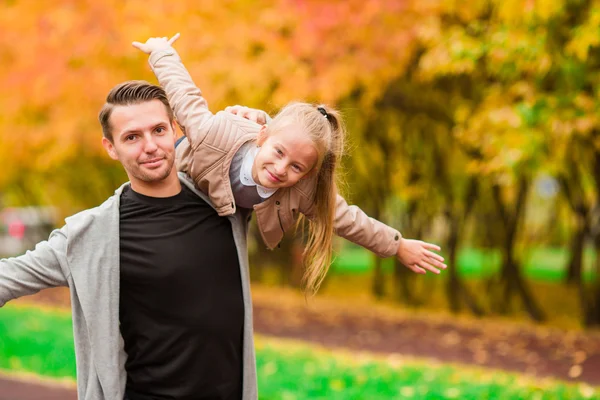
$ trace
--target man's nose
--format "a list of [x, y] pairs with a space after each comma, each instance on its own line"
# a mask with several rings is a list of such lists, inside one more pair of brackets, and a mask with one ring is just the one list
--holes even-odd
[[144, 147], [144, 151], [148, 153], [151, 153], [156, 151], [158, 147], [152, 135], [149, 136], [145, 138]]

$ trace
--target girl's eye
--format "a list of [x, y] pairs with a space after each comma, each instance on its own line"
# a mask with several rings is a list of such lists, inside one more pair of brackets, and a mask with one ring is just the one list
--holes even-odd
[[292, 168], [297, 172], [301, 172], [301, 168], [297, 165], [292, 165]]
[[277, 154], [282, 156], [283, 154], [283, 152], [281, 150], [277, 149], [276, 150]]

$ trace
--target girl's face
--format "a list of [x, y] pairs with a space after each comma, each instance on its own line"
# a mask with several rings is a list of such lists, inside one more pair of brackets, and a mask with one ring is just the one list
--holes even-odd
[[289, 125], [275, 133], [268, 134], [266, 125], [262, 127], [257, 140], [260, 149], [254, 161], [252, 172], [254, 181], [267, 188], [281, 188], [290, 187], [294, 185], [314, 169], [318, 160], [318, 150], [308, 135], [299, 128], [293, 125]]

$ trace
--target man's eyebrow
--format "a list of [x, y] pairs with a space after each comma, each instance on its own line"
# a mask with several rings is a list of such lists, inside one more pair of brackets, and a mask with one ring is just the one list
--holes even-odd
[[[133, 129], [129, 129], [122, 132], [121, 136], [125, 135], [138, 133], [143, 131], [145, 129], [143, 128], [140, 129], [134, 128]], [[155, 124], [150, 126], [151, 131], [152, 130], [154, 130], [158, 127], [162, 126], [166, 126], [168, 125], [167, 122], [159, 122]]]

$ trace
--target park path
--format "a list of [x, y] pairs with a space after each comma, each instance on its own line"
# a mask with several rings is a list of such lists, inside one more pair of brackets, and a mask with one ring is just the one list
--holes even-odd
[[77, 400], [76, 389], [59, 385], [42, 382], [34, 382], [31, 380], [18, 379], [13, 377], [0, 375], [0, 400]]
[[254, 331], [264, 335], [314, 342], [329, 348], [353, 349], [386, 355], [393, 354], [513, 371], [539, 377], [555, 378], [567, 381], [582, 382], [595, 386], [600, 385], [600, 332], [567, 331], [520, 324], [431, 317], [422, 312], [418, 314], [391, 314], [385, 311], [352, 305], [346, 306], [321, 304], [312, 307], [299, 304], [293, 306], [281, 301], [254, 300]]

